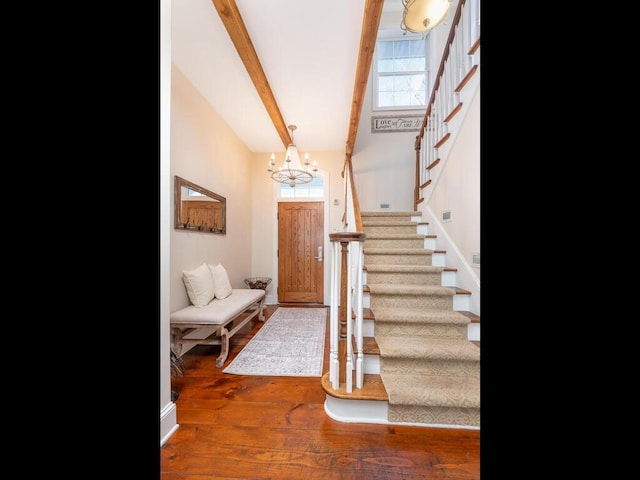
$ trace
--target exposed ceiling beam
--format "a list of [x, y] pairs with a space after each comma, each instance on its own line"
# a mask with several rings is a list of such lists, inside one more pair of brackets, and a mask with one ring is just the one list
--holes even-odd
[[356, 139], [361, 114], [374, 51], [376, 44], [377, 35], [383, 7], [384, 0], [366, 0], [364, 11], [356, 75], [354, 85], [348, 134], [346, 145], [346, 155], [350, 158], [352, 154]]
[[250, 37], [241, 16], [235, 0], [211, 0], [230, 37], [268, 113], [285, 148], [291, 143], [290, 135], [265, 74]]

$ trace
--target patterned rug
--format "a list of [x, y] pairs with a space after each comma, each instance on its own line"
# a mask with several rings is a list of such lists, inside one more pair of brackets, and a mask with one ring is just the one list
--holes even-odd
[[324, 354], [325, 333], [328, 315], [328, 308], [287, 308], [279, 307], [229, 365], [224, 369], [223, 373], [242, 375], [288, 376], [304, 376], [321, 377]]

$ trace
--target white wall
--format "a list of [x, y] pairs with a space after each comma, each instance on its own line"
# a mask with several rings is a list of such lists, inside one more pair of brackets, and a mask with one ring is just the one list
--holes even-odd
[[[452, 144], [442, 156], [444, 160], [430, 172], [434, 175], [434, 182], [429, 186], [425, 201], [419, 205], [423, 221], [428, 222], [428, 233], [437, 235], [437, 248], [446, 251], [446, 265], [456, 269], [456, 286], [470, 291], [468, 311], [481, 315], [480, 274], [480, 265], [473, 265], [472, 254], [480, 254], [480, 92], [479, 85], [473, 96], [465, 100], [463, 109], [464, 121], [452, 140]], [[445, 210], [450, 211], [451, 217], [449, 221], [444, 221], [442, 215]]]
[[233, 288], [246, 288], [243, 279], [251, 275], [252, 239], [252, 203], [253, 193], [250, 187], [251, 171], [251, 154], [230, 128], [209, 105], [178, 68], [174, 65], [172, 69], [171, 138], [171, 201], [173, 206], [173, 176], [177, 175], [201, 186], [226, 198], [226, 234], [216, 234], [173, 229], [173, 209], [171, 213], [171, 290], [170, 307], [172, 312], [190, 304], [182, 279], [182, 271], [194, 268], [204, 262], [212, 264], [221, 263], [226, 267]]
[[[371, 133], [371, 117], [399, 114], [424, 115], [425, 110], [413, 111], [373, 111], [372, 84], [371, 78], [368, 82], [358, 129], [357, 138], [352, 158], [354, 181], [361, 211], [414, 211], [413, 190], [415, 179], [415, 157], [414, 142], [418, 132], [395, 132]], [[388, 209], [380, 208], [381, 203], [390, 204]]]
[[[192, 269], [203, 263], [214, 264], [221, 263], [227, 271], [233, 288], [246, 288], [244, 279], [251, 276], [252, 242], [252, 203], [253, 193], [250, 187], [252, 154], [176, 66], [172, 64], [171, 103], [171, 216], [170, 237], [171, 241], [169, 281], [170, 285], [169, 304], [171, 313], [190, 304], [182, 279], [182, 271]], [[226, 198], [226, 235], [174, 229], [174, 178], [177, 175]], [[204, 328], [186, 335], [186, 338], [205, 338], [214, 331], [209, 328]], [[191, 349], [194, 345], [183, 348], [182, 354]]]
[[[465, 261], [472, 265], [472, 252], [480, 253], [480, 98], [479, 87], [470, 104], [468, 112], [449, 155], [442, 166], [442, 173], [433, 186], [433, 194], [428, 204], [429, 208], [442, 224], [443, 228], [453, 240], [460, 251]], [[450, 211], [451, 217], [450, 221], [442, 222], [442, 213], [446, 210]], [[480, 267], [472, 267], [479, 278]], [[448, 263], [455, 268], [460, 265]]]
[[[438, 235], [438, 247], [447, 250], [447, 265], [458, 270], [456, 277], [457, 285], [472, 292], [469, 310], [480, 315], [480, 266], [472, 263], [472, 255], [480, 252], [480, 94], [480, 70], [465, 86], [459, 96], [463, 107], [448, 127], [453, 136], [449, 143], [438, 151], [443, 161], [429, 174], [433, 181], [424, 193], [426, 201], [420, 204], [418, 209], [423, 212], [423, 219], [430, 222], [429, 232]], [[427, 48], [434, 63], [430, 64], [431, 71], [436, 72], [447, 41], [451, 23], [458, 1], [452, 3], [447, 20], [437, 27], [427, 38]], [[446, 210], [451, 211], [451, 221], [442, 222], [442, 213]]]

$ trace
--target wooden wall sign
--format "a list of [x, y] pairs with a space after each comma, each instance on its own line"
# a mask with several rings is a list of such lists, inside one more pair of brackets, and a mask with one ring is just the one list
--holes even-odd
[[424, 117], [424, 115], [392, 115], [388, 116], [371, 116], [371, 133], [400, 132], [415, 132], [419, 131]]

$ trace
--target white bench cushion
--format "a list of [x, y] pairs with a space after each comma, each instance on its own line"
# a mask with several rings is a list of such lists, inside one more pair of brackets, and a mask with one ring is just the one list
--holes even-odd
[[265, 295], [265, 291], [260, 289], [232, 289], [232, 294], [223, 299], [214, 298], [210, 303], [203, 307], [198, 308], [192, 305], [185, 307], [170, 314], [170, 322], [173, 324], [208, 324], [215, 325], [222, 324], [230, 320], [238, 314], [242, 312], [252, 304], [259, 301]]

